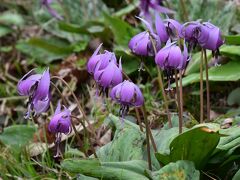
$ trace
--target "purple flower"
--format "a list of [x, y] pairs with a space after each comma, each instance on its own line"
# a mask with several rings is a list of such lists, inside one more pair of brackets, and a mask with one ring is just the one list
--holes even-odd
[[221, 32], [219, 28], [209, 22], [204, 22], [203, 25], [204, 34], [206, 34], [206, 32], [208, 32], [208, 36], [206, 35], [204, 35], [208, 37], [209, 38], [204, 37], [203, 39], [199, 39], [199, 43], [202, 48], [207, 49], [214, 51], [216, 51], [224, 42], [221, 37]]
[[162, 69], [164, 70], [167, 69], [184, 69], [187, 61], [188, 55], [187, 49], [185, 43], [183, 53], [182, 51], [175, 41], [174, 43], [170, 43], [168, 44], [157, 53], [155, 59], [156, 64]]
[[169, 36], [167, 32], [167, 29], [164, 23], [158, 13], [156, 13], [155, 18], [155, 22], [156, 30], [161, 42], [162, 42], [166, 43], [169, 38]]
[[[150, 39], [150, 35], [149, 32], [145, 31], [134, 36], [130, 41], [128, 45], [132, 52], [137, 55], [144, 56], [152, 56], [154, 55], [154, 51], [152, 45], [152, 43]], [[155, 40], [156, 44], [156, 48], [159, 49], [160, 47], [160, 42], [154, 35], [153, 38]]]
[[112, 87], [122, 82], [123, 78], [122, 77], [122, 71], [121, 58], [119, 62], [119, 67], [116, 65], [114, 61], [110, 61], [106, 68], [101, 70], [100, 69], [98, 66], [101, 66], [101, 64], [98, 64], [94, 73], [94, 78], [97, 83], [104, 89]]
[[29, 98], [28, 111], [26, 114], [25, 118], [29, 118], [30, 115], [33, 110], [36, 113], [33, 115], [39, 114], [46, 111], [48, 109], [50, 102], [50, 78], [49, 69], [48, 69], [43, 72], [43, 74], [34, 74], [34, 70], [31, 70], [30, 72], [23, 76], [23, 78], [19, 81], [17, 86], [18, 92], [21, 95], [28, 96]]
[[162, 6], [163, 4], [162, 5], [162, 0], [140, 0], [140, 9], [141, 11], [140, 16], [144, 16], [147, 20], [151, 21], [151, 16], [150, 9], [154, 9], [152, 10], [162, 13], [172, 14], [175, 12], [171, 10]]
[[181, 48], [175, 43], [177, 42], [172, 42], [174, 43], [169, 43], [156, 54], [155, 59], [156, 64], [162, 69], [165, 70], [167, 77], [168, 82], [168, 86], [167, 90], [171, 90], [171, 86], [170, 86], [173, 73], [174, 73], [173, 70], [176, 69], [180, 70], [185, 69], [188, 58], [188, 53], [187, 48], [184, 42], [184, 47], [182, 52]]
[[168, 35], [172, 41], [183, 37], [181, 35], [182, 26], [179, 22], [173, 19], [165, 19], [164, 21], [167, 31]]
[[57, 134], [55, 133], [60, 133], [69, 134], [71, 131], [71, 122], [70, 117], [71, 113], [70, 110], [65, 107], [63, 111], [61, 111], [61, 106], [60, 102], [59, 102], [54, 114], [50, 121], [50, 122], [48, 126], [48, 130], [52, 133]]
[[151, 40], [150, 38], [153, 37], [151, 38], [155, 41], [156, 45], [155, 45], [157, 50], [160, 48], [161, 44], [160, 38], [155, 34], [152, 27], [149, 22], [139, 17], [136, 18], [140, 19], [143, 22], [146, 27], [148, 31], [145, 31], [140, 33], [136, 35], [130, 40], [128, 45], [132, 52], [137, 55], [144, 56], [153, 56], [154, 54], [154, 52]]
[[62, 156], [61, 155], [61, 151], [59, 145], [60, 145], [62, 133], [67, 134], [69, 134], [70, 133], [72, 129], [71, 128], [71, 118], [70, 120], [71, 113], [69, 109], [67, 109], [64, 105], [64, 109], [65, 110], [61, 111], [61, 106], [60, 102], [59, 102], [54, 114], [49, 123], [48, 128], [49, 132], [53, 133], [57, 136], [56, 137], [55, 143], [57, 147], [57, 152], [55, 156], [54, 157]]
[[[116, 64], [117, 61], [114, 53], [108, 51], [104, 51], [104, 53], [102, 54], [98, 54], [99, 51], [102, 45], [101, 43], [90, 58], [87, 65], [87, 69], [90, 74], [92, 74], [96, 71], [94, 70], [102, 70], [107, 67], [110, 62], [112, 61]], [[98, 69], [95, 68], [97, 67]]]
[[110, 97], [121, 105], [120, 112], [120, 117], [124, 117], [128, 111], [130, 106], [133, 106], [138, 107], [143, 105], [144, 101], [143, 95], [142, 94], [138, 86], [137, 86], [133, 83], [127, 80], [124, 81], [116, 86], [111, 90]]
[[51, 6], [52, 0], [41, 0], [41, 5], [45, 7], [52, 16], [60, 20], [64, 20], [63, 19]]

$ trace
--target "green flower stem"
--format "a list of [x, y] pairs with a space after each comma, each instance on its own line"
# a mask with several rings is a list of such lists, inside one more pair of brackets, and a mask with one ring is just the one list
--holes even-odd
[[200, 123], [203, 123], [204, 122], [203, 117], [203, 49], [201, 52], [200, 67]]
[[207, 58], [206, 51], [204, 48], [204, 56], [205, 64], [206, 78], [206, 86], [207, 100], [207, 122], [211, 121], [210, 120], [210, 89], [209, 84], [208, 69], [208, 63]]

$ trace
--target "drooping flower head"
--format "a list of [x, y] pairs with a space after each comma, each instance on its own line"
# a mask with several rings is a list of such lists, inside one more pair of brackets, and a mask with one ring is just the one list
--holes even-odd
[[98, 85], [104, 89], [110, 88], [122, 82], [123, 78], [122, 77], [122, 71], [121, 58], [119, 62], [119, 67], [116, 65], [114, 61], [110, 61], [110, 63], [104, 68], [105, 69], [99, 70], [101, 68], [97, 67], [101, 65], [99, 64], [98, 64], [94, 73], [94, 78]]
[[125, 81], [112, 88], [110, 95], [111, 99], [115, 101], [121, 105], [120, 112], [120, 117], [124, 117], [127, 113], [129, 109], [130, 106], [138, 107], [143, 105], [144, 101], [143, 95], [142, 95], [141, 91], [138, 86], [131, 82], [127, 80], [125, 80]]
[[221, 32], [219, 28], [209, 22], [200, 23], [199, 21], [195, 21], [193, 22], [189, 22], [183, 25], [182, 29], [181, 31], [183, 36], [188, 43], [188, 47], [189, 51], [193, 51], [191, 50], [197, 45], [201, 46], [203, 49], [207, 49], [212, 51], [215, 58], [217, 58], [219, 54], [219, 47], [224, 43], [221, 36]]
[[29, 98], [28, 107], [28, 111], [26, 114], [25, 118], [29, 118], [30, 115], [33, 110], [36, 113], [33, 115], [36, 115], [46, 111], [49, 107], [50, 101], [50, 78], [49, 69], [48, 69], [43, 72], [43, 74], [34, 74], [34, 70], [31, 70], [30, 72], [23, 76], [23, 78], [19, 81], [17, 86], [18, 92], [21, 95], [30, 97]]
[[113, 61], [116, 65], [117, 61], [117, 60], [114, 53], [110, 52], [105, 50], [103, 54], [98, 54], [100, 49], [101, 49], [102, 44], [100, 44], [88, 61], [87, 68], [88, 72], [91, 74], [93, 74], [95, 71], [97, 66], [99, 68], [96, 70], [102, 70], [107, 67], [110, 62]]
[[182, 38], [181, 34], [181, 30], [182, 26], [179, 22], [173, 19], [168, 19], [170, 18], [166, 19], [165, 18], [164, 22], [167, 32], [167, 33], [169, 37], [172, 41], [179, 40], [177, 39]]
[[41, 0], [41, 5], [46, 8], [51, 15], [57, 19], [62, 20], [63, 20], [62, 16], [59, 15], [51, 6], [52, 0]]
[[140, 0], [140, 12], [141, 10], [140, 16], [144, 16], [148, 21], [151, 21], [151, 14], [150, 9], [152, 9], [157, 12], [161, 13], [172, 14], [175, 12], [165, 7], [163, 7], [163, 5], [162, 0]]
[[55, 143], [57, 147], [57, 152], [55, 156], [56, 157], [61, 156], [60, 146], [59, 148], [59, 146], [61, 141], [61, 137], [62, 133], [67, 134], [69, 134], [70, 133], [72, 129], [71, 128], [71, 121], [70, 117], [71, 113], [69, 109], [67, 109], [64, 105], [64, 109], [65, 110], [61, 111], [61, 106], [60, 102], [59, 102], [54, 114], [49, 123], [48, 128], [49, 132], [53, 133], [57, 136], [56, 137]]
[[152, 25], [151, 27], [150, 23], [145, 20], [141, 18], [137, 17], [139, 19], [143, 22], [146, 27], [148, 31], [145, 31], [140, 33], [136, 35], [130, 40], [128, 45], [132, 52], [137, 55], [142, 56], [153, 56], [154, 54], [154, 50], [152, 45], [151, 38], [154, 40], [155, 44], [157, 50], [159, 50], [161, 45], [161, 42], [159, 38], [155, 33], [153, 30]]
[[170, 81], [172, 78], [173, 70], [180, 70], [185, 69], [188, 58], [188, 52], [185, 43], [183, 45], [183, 50], [178, 46], [176, 42], [172, 42], [174, 43], [169, 43], [158, 52], [155, 57], [155, 62], [159, 67], [165, 71], [167, 76], [168, 82], [168, 90], [172, 89], [171, 88], [170, 85]]

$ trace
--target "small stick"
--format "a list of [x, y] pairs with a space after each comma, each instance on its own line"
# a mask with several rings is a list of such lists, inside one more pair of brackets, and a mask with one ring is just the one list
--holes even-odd
[[135, 107], [135, 111], [137, 119], [140, 129], [141, 132], [143, 132], [143, 129], [141, 120], [139, 112], [139, 109]]
[[201, 52], [200, 67], [200, 123], [203, 123], [204, 122], [203, 117], [203, 49]]
[[[147, 131], [149, 132], [149, 136], [153, 146], [154, 152], [157, 152], [157, 147], [155, 142], [150, 128], [148, 124], [147, 126], [145, 123], [145, 127], [150, 129]], [[141, 106], [141, 110], [143, 114], [146, 118], [147, 120], [147, 115], [145, 106], [144, 104], [142, 108]]]
[[[144, 120], [146, 128], [146, 135], [147, 149], [148, 163], [149, 170], [152, 170], [151, 159], [150, 149], [149, 134], [149, 126], [148, 125], [146, 113], [144, 113], [143, 116], [144, 116]], [[143, 111], [146, 111], [144, 110], [145, 106], [143, 104]]]
[[[171, 116], [169, 111], [167, 98], [164, 88], [163, 81], [160, 68], [157, 66], [158, 77], [158, 81], [160, 89], [162, 93], [164, 103], [165, 109], [167, 113], [168, 120], [168, 124], [169, 128], [172, 128]], [[150, 40], [151, 41], [154, 51], [155, 56], [157, 53], [156, 47], [154, 43], [153, 39], [150, 33], [149, 32]]]
[[209, 123], [210, 119], [210, 90], [209, 85], [208, 70], [208, 63], [207, 58], [206, 51], [204, 48], [204, 56], [205, 64], [206, 78], [206, 86], [207, 100], [207, 120]]
[[[89, 139], [90, 147], [91, 145], [91, 150], [93, 151], [95, 157], [97, 158], [97, 156], [94, 149], [92, 149], [93, 148], [91, 143], [89, 134], [87, 129], [85, 125], [81, 120], [82, 119], [80, 119], [75, 116], [71, 115], [71, 123], [75, 134], [77, 138], [78, 142], [81, 142], [81, 139], [76, 129], [72, 120], [72, 118], [74, 118], [78, 120], [80, 122], [84, 129], [84, 133], [85, 131], [87, 138]], [[52, 82], [51, 81], [51, 85], [57, 90], [61, 97], [64, 102], [64, 104], [68, 104], [66, 99], [62, 94], [58, 87]], [[88, 156], [87, 152], [84, 151], [85, 156], [89, 157]]]
[[181, 107], [180, 103], [180, 99], [179, 88], [178, 83], [177, 70], [175, 70], [175, 77], [176, 89], [177, 103], [178, 109], [179, 123], [179, 134], [183, 133], [182, 132], [182, 123], [183, 125], [182, 120]]

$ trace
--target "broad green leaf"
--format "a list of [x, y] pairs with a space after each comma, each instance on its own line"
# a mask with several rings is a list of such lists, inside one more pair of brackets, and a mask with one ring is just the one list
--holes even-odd
[[117, 45], [120, 45], [127, 48], [129, 40], [135, 35], [137, 34], [137, 30], [124, 21], [116, 17], [111, 16], [107, 14], [104, 14], [104, 19], [106, 23], [110, 28], [112, 31], [114, 35], [114, 39]]
[[103, 179], [128, 180], [134, 180], [139, 179], [144, 180], [148, 180], [148, 179], [144, 174], [144, 172], [147, 167], [147, 166], [146, 162], [142, 161], [137, 161], [115, 162], [108, 162], [108, 163], [97, 161], [99, 160], [91, 159], [87, 160], [73, 159], [65, 159], [61, 164], [62, 168], [67, 171], [75, 174], [80, 173], [87, 176]]
[[195, 169], [194, 164], [193, 162], [189, 161], [180, 160], [174, 163], [170, 163], [162, 168], [160, 170], [153, 173], [153, 180], [198, 180], [200, 179], [200, 175], [199, 171]]
[[209, 128], [203, 125], [202, 127], [197, 127], [186, 131], [174, 138], [170, 145], [170, 153], [168, 154], [156, 153], [156, 156], [159, 162], [164, 164], [168, 164], [170, 162], [174, 162], [178, 160], [189, 160], [194, 162], [197, 169], [199, 169], [203, 168], [211, 154], [213, 152], [217, 145], [219, 141], [220, 137], [219, 133], [213, 131]]
[[[238, 81], [240, 78], [240, 61], [231, 61], [226, 64], [222, 65], [219, 67], [213, 67], [209, 69], [209, 80], [212, 81]], [[193, 73], [183, 78], [183, 83], [182, 81], [183, 86], [186, 86], [190, 84], [195, 83], [200, 81], [200, 74], [198, 73]], [[203, 78], [205, 81], [205, 70], [203, 73]]]
[[231, 45], [240, 45], [240, 35], [239, 34], [237, 35], [230, 35], [224, 36], [225, 40], [225, 43]]
[[87, 176], [80, 174], [78, 174], [76, 179], [79, 180], [98, 180], [98, 178], [95, 178]]
[[100, 148], [97, 152], [97, 154], [100, 160], [103, 161], [107, 162], [112, 161], [120, 161], [137, 160], [141, 160], [143, 157], [143, 145], [145, 138], [144, 134], [140, 131], [138, 127], [134, 126], [134, 124], [130, 122], [125, 121], [125, 123], [121, 124], [119, 117], [114, 116], [110, 114], [109, 119], [116, 123], [116, 127], [117, 129], [114, 136], [113, 140], [108, 144]]
[[[197, 52], [199, 53], [195, 53], [192, 57], [186, 69], [186, 70], [185, 74], [188, 75], [194, 73], [196, 73], [200, 71], [200, 66], [201, 56], [201, 52]], [[207, 51], [207, 56], [208, 62], [211, 58], [211, 52], [209, 51]], [[205, 62], [204, 64], [204, 70], [205, 68]]]
[[0, 15], [0, 23], [2, 23], [8, 25], [16, 25], [18, 26], [23, 25], [24, 21], [21, 15], [11, 12], [5, 12], [1, 14]]
[[237, 58], [239, 61], [240, 55], [240, 50], [239, 52], [240, 46], [232, 45], [224, 45], [226, 46], [222, 46], [220, 49], [220, 53], [223, 55], [227, 56], [231, 58]]
[[20, 150], [22, 146], [26, 145], [30, 140], [32, 140], [34, 134], [36, 130], [36, 127], [27, 125], [15, 125], [4, 128], [4, 132], [1, 134], [0, 135], [0, 140], [4, 145], [9, 146], [14, 150], [18, 151], [19, 150]]
[[232, 106], [232, 105], [236, 104], [240, 105], [240, 88], [237, 88], [233, 90], [228, 96], [227, 101], [228, 105]]
[[10, 27], [2, 25], [0, 25], [0, 37], [4, 36], [12, 32], [12, 29]]
[[42, 39], [38, 38], [31, 38], [28, 42], [28, 44], [36, 47], [41, 48], [51, 53], [58, 55], [67, 55], [71, 53], [72, 53], [73, 49], [72, 47], [67, 44], [62, 44], [64, 45], [59, 44], [62, 43], [58, 41], [58, 44], [57, 44], [53, 42], [51, 42], [51, 40]]
[[239, 169], [232, 179], [233, 180], [239, 180], [240, 178], [240, 169]]

